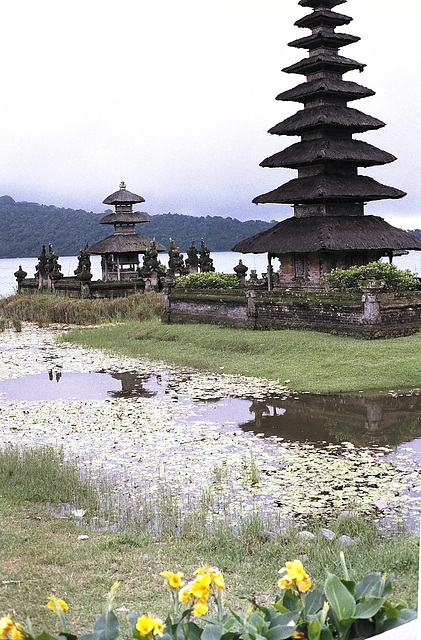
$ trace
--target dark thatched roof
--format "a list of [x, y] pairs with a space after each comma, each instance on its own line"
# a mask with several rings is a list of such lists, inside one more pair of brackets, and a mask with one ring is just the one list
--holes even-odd
[[299, 0], [298, 4], [304, 7], [310, 7], [314, 9], [324, 8], [328, 8], [330, 9], [338, 5], [342, 4], [346, 2], [346, 0]]
[[270, 229], [241, 241], [231, 249], [242, 253], [270, 253], [279, 255], [289, 253], [305, 253], [323, 251], [333, 251], [356, 250], [360, 251], [379, 250], [387, 252], [397, 250], [421, 250], [421, 238], [392, 226], [379, 217], [371, 216], [325, 216], [293, 217], [282, 221]]
[[366, 65], [358, 62], [352, 59], [347, 58], [331, 52], [325, 51], [310, 56], [294, 64], [284, 68], [282, 71], [288, 73], [294, 73], [306, 75], [323, 71], [335, 71], [340, 73], [344, 73], [351, 70], [357, 70], [362, 71]]
[[258, 196], [253, 199], [253, 203], [258, 204], [272, 203], [289, 204], [303, 204], [337, 202], [365, 202], [383, 199], [396, 199], [405, 196], [405, 192], [395, 188], [386, 186], [367, 176], [355, 176], [323, 173], [314, 176], [293, 179], [274, 190]]
[[317, 139], [296, 143], [262, 161], [259, 166], [266, 167], [275, 167], [298, 168], [304, 166], [329, 162], [344, 162], [365, 167], [385, 164], [395, 161], [396, 157], [374, 146], [359, 140], [349, 139]]
[[[95, 254], [120, 253], [128, 253], [132, 252], [139, 253], [143, 253], [150, 247], [152, 240], [144, 235], [134, 233], [132, 234], [115, 234], [97, 242], [88, 247], [88, 252]], [[157, 251], [166, 251], [165, 247], [159, 243], [156, 243], [156, 247]]]
[[338, 105], [329, 104], [310, 108], [303, 109], [270, 129], [268, 133], [279, 135], [298, 135], [309, 130], [319, 127], [330, 127], [343, 129], [356, 133], [378, 129], [386, 125], [385, 123], [378, 119], [365, 114], [358, 110]]
[[327, 29], [320, 28], [317, 33], [313, 33], [307, 36], [288, 43], [289, 46], [297, 48], [302, 48], [311, 50], [323, 47], [337, 49], [344, 46], [358, 42], [361, 38], [348, 34], [342, 34], [330, 31]]
[[141, 212], [115, 212], [107, 215], [100, 219], [100, 224], [116, 224], [120, 223], [135, 224], [149, 222], [149, 218], [145, 213]]
[[145, 202], [145, 199], [141, 196], [133, 193], [127, 190], [124, 182], [121, 182], [119, 190], [111, 194], [104, 199], [103, 204], [115, 205], [118, 204], [134, 204], [138, 203]]
[[307, 102], [311, 99], [328, 95], [332, 95], [343, 99], [349, 101], [371, 96], [375, 95], [374, 91], [356, 83], [332, 78], [321, 78], [302, 83], [294, 88], [280, 93], [276, 98], [277, 100], [288, 101]]
[[333, 12], [328, 9], [323, 8], [314, 11], [314, 12], [303, 17], [295, 22], [295, 26], [306, 28], [313, 28], [317, 26], [340, 26], [348, 24], [352, 22], [352, 18], [343, 14]]

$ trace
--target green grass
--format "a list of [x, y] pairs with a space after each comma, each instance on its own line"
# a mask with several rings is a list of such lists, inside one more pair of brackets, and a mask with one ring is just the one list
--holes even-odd
[[139, 323], [130, 323], [118, 326], [106, 326], [85, 330], [73, 329], [63, 339], [90, 347], [99, 348], [123, 355], [164, 362], [174, 366], [195, 368], [210, 371], [261, 377], [278, 380], [294, 390], [318, 393], [364, 392], [373, 394], [380, 391], [405, 390], [421, 387], [421, 332], [411, 336], [385, 340], [365, 341], [350, 337], [344, 337], [308, 331], [293, 331], [289, 330], [264, 332], [233, 329], [210, 325], [165, 325], [156, 320]]

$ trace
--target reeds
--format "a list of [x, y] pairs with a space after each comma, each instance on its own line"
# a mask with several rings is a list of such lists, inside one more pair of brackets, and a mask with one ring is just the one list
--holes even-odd
[[32, 322], [44, 327], [53, 324], [93, 325], [100, 324], [150, 320], [160, 316], [163, 311], [163, 295], [155, 292], [149, 292], [110, 299], [88, 299], [70, 298], [65, 296], [48, 293], [40, 293], [28, 295], [20, 294], [0, 300], [0, 331], [11, 325], [18, 332], [22, 322]]

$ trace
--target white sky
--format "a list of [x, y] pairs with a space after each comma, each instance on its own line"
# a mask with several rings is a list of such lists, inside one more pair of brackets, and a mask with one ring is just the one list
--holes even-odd
[[[218, 215], [249, 219], [282, 219], [293, 214], [289, 206], [251, 204], [252, 198], [296, 177], [297, 171], [261, 168], [260, 161], [294, 142], [297, 138], [269, 136], [267, 130], [299, 109], [300, 104], [275, 101], [275, 95], [302, 82], [303, 76], [281, 73], [282, 68], [306, 56], [308, 52], [288, 47], [287, 43], [310, 32], [293, 26], [294, 22], [311, 11], [299, 6], [296, 0], [76, 0], [2, 0], [0, 7], [2, 30], [0, 46], [2, 97], [0, 127], [0, 195], [9, 194], [15, 199], [103, 212], [102, 200], [125, 180], [128, 188], [147, 199], [143, 209], [152, 215], [167, 212], [198, 215]], [[365, 212], [380, 215], [401, 228], [421, 228], [421, 179], [420, 0], [349, 0], [335, 9], [354, 18], [350, 25], [336, 29], [362, 37], [361, 42], [341, 49], [342, 54], [367, 64], [364, 73], [350, 72], [344, 76], [376, 91], [376, 96], [349, 104], [386, 122], [385, 128], [358, 137], [398, 156], [397, 162], [372, 170], [359, 170], [385, 184], [408, 191], [408, 196], [401, 200], [368, 204]]]

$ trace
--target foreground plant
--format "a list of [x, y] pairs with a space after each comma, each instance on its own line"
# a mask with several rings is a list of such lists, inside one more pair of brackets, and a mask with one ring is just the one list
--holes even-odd
[[[225, 583], [222, 573], [217, 567], [201, 566], [190, 581], [184, 582], [182, 572], [163, 571], [164, 585], [170, 594], [171, 600], [170, 610], [164, 622], [150, 613], [129, 613], [128, 618], [135, 640], [233, 640], [360, 640], [374, 636], [415, 619], [416, 612], [407, 608], [403, 602], [393, 606], [389, 599], [392, 593], [392, 576], [373, 572], [357, 583], [350, 579], [344, 556], [341, 551], [341, 562], [344, 575], [343, 579], [329, 572], [323, 585], [313, 589], [311, 579], [300, 560], [285, 563], [278, 582], [279, 592], [274, 602], [265, 606], [260, 605], [252, 598], [245, 613], [224, 610], [222, 598]], [[112, 608], [119, 583], [115, 582], [108, 597], [105, 611], [96, 621], [92, 632], [78, 637], [67, 632], [64, 612], [68, 607], [63, 600], [51, 596], [47, 606], [59, 617], [61, 632], [56, 636], [44, 632], [37, 636], [33, 635], [29, 622], [27, 630], [14, 623], [8, 615], [0, 619], [0, 640], [53, 640], [57, 637], [61, 640], [117, 640], [121, 633], [119, 621]]]

